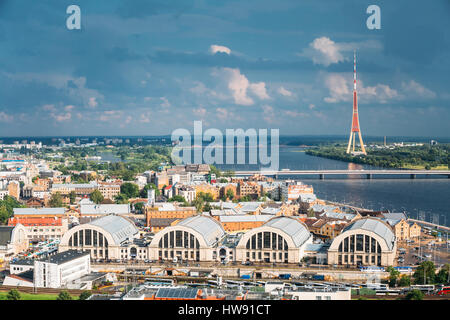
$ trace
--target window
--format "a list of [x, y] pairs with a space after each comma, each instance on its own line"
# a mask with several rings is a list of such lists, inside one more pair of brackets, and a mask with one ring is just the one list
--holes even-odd
[[262, 247], [262, 234], [261, 232], [257, 234], [257, 249], [261, 249]]
[[273, 233], [271, 233], [272, 235], [272, 249], [275, 250], [277, 249], [277, 234]]
[[264, 232], [263, 237], [264, 235], [264, 242], [263, 240], [264, 248], [265, 249], [270, 249], [270, 244], [271, 236], [270, 232]]
[[89, 230], [85, 230], [85, 245], [89, 246], [92, 245], [92, 230], [88, 229]]
[[169, 233], [169, 247], [172, 248], [174, 247], [174, 233], [173, 231]]
[[176, 231], [175, 233], [176, 239], [175, 244], [176, 242], [176, 247], [182, 247], [182, 231]]
[[363, 243], [364, 235], [360, 234], [359, 234], [357, 235], [356, 236], [356, 251], [363, 251]]

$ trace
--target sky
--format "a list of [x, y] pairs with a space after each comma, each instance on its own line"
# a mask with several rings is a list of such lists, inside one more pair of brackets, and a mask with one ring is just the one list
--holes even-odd
[[[360, 126], [363, 135], [450, 137], [450, 0], [421, 1], [307, 0], [248, 0], [244, 1], [186, 0], [107, 0], [0, 0], [0, 136], [135, 135], [166, 135], [178, 128], [185, 128], [193, 132], [193, 121], [203, 121], [203, 128], [234, 129], [279, 129], [281, 135], [346, 135], [350, 132], [352, 109], [353, 50], [357, 55], [357, 65]], [[81, 30], [68, 30], [66, 8], [73, 3], [81, 8]], [[381, 9], [381, 29], [368, 30], [366, 22], [370, 15], [365, 10], [374, 3]]]

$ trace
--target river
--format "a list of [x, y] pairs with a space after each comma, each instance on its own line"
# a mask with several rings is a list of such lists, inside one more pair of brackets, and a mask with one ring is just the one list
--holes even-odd
[[[327, 177], [323, 180], [310, 178], [305, 179], [297, 176], [293, 177], [313, 186], [316, 194], [320, 198], [375, 210], [405, 211], [412, 218], [416, 218], [448, 226], [450, 222], [450, 179], [445, 177], [434, 179], [385, 178], [361, 179], [346, 176], [332, 179]], [[307, 155], [302, 147], [279, 147], [279, 169], [305, 170], [350, 169], [356, 170], [361, 169], [382, 169], [376, 167], [350, 163]], [[217, 165], [221, 170], [258, 170], [258, 165]]]

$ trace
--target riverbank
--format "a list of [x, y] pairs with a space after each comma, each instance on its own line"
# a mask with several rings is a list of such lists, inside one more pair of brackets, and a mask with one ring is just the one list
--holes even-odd
[[434, 146], [427, 145], [411, 147], [403, 147], [376, 149], [367, 148], [367, 155], [355, 155], [347, 154], [345, 146], [326, 146], [307, 149], [305, 152], [308, 155], [347, 162], [358, 164], [364, 164], [373, 166], [386, 168], [409, 169], [436, 170], [448, 170], [450, 163], [450, 145], [444, 145]]

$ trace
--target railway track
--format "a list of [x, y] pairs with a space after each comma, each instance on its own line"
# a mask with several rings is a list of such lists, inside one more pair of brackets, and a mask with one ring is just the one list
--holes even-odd
[[15, 289], [19, 291], [19, 292], [35, 294], [58, 294], [62, 291], [67, 291], [69, 294], [74, 295], [80, 295], [83, 291], [88, 291], [94, 294], [95, 293], [102, 293], [102, 291], [96, 290], [87, 290], [69, 289], [65, 289], [43, 288], [23, 287], [11, 286], [7, 286], [1, 285], [0, 288], [0, 292], [7, 292], [11, 290], [11, 289]]

